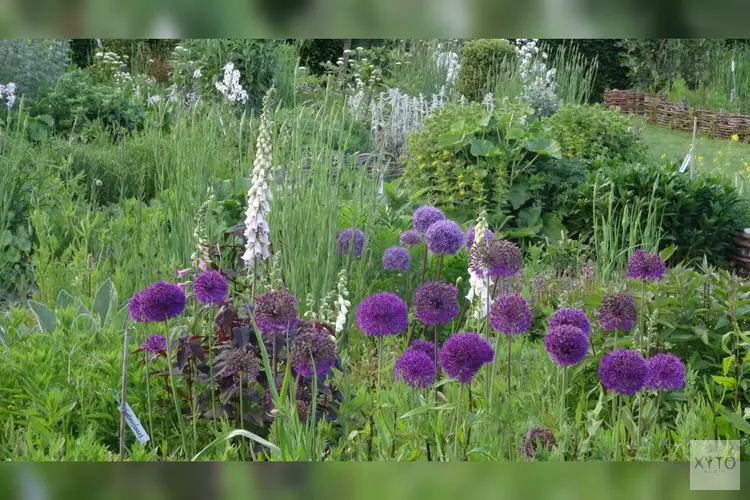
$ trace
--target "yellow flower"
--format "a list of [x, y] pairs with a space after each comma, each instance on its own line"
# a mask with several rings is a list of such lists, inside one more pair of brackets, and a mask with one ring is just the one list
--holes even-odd
[[479, 177], [479, 173], [478, 172], [474, 172], [473, 175], [475, 178]]
[[702, 163], [704, 160], [705, 159], [701, 156], [698, 156], [697, 159], [699, 163]]
[[420, 162], [424, 160], [424, 156], [423, 155], [419, 155], [417, 158]]
[[731, 140], [735, 142], [739, 141], [739, 137], [738, 134], [734, 134], [731, 136]]
[[720, 149], [718, 152], [717, 150], [717, 155], [720, 156], [722, 155], [722, 153]]
[[421, 164], [419, 168], [421, 169], [425, 169], [426, 168], [426, 164], [422, 163], [424, 164]]
[[466, 185], [466, 183], [462, 181], [460, 182], [459, 183], [459, 187], [462, 187]]
[[574, 155], [571, 151], [571, 153], [568, 153], [568, 158], [571, 159], [575, 156]]
[[457, 176], [459, 180], [463, 179], [464, 175], [462, 174], [460, 174]]
[[465, 192], [466, 191], [462, 190], [460, 192], [459, 190], [459, 195], [462, 196], [464, 196]]
[[662, 154], [661, 157], [661, 159], [665, 159], [666, 158], [666, 154]]
[[444, 149], [443, 154], [445, 157], [449, 157], [450, 156], [450, 152], [447, 150], [445, 150]]
[[437, 161], [433, 161], [432, 164], [433, 168], [434, 167], [438, 165], [438, 162]]
[[453, 164], [449, 161], [448, 161], [446, 162], [445, 163], [446, 166], [450, 166]]

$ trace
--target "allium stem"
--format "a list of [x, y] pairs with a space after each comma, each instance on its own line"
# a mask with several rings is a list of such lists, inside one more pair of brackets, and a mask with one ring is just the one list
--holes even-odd
[[124, 461], [125, 451], [125, 430], [126, 420], [125, 416], [127, 400], [127, 374], [128, 358], [129, 336], [130, 328], [126, 325], [124, 333], [124, 343], [122, 369], [121, 391], [120, 402], [121, 406], [120, 411], [120, 431], [119, 454], [120, 461]]
[[[440, 371], [438, 360], [438, 355], [439, 351], [438, 347], [439, 343], [439, 324], [436, 323], [434, 333], [434, 361], [436, 377], [436, 381], [439, 379]], [[438, 399], [438, 389], [439, 388], [435, 387], [435, 401], [437, 405]]]
[[508, 351], [507, 374], [507, 396], [508, 426], [507, 430], [508, 436], [508, 459], [512, 461], [513, 449], [512, 415], [511, 388], [511, 370], [512, 348], [511, 350], [512, 337], [508, 334]]
[[565, 409], [566, 386], [567, 378], [567, 366], [563, 367], [562, 383], [562, 387], [560, 397], [560, 418], [559, 431], [562, 437], [560, 449], [560, 453], [561, 461], [565, 461], [565, 456], [566, 434], [564, 429]]
[[440, 281], [442, 273], [443, 264], [444, 256], [443, 254], [440, 254], [438, 258], [437, 266], [436, 271], [436, 281]]
[[641, 354], [646, 353], [646, 357], [648, 357], [648, 346], [644, 351], [644, 339], [646, 323], [645, 318], [645, 281], [641, 281], [641, 315], [640, 342]]
[[378, 373], [377, 377], [378, 383], [378, 389], [382, 388], [381, 387], [381, 375], [383, 368], [382, 362], [383, 342], [383, 337], [379, 336], [377, 341], [378, 347]]
[[460, 382], [459, 387], [458, 399], [456, 405], [456, 410], [454, 430], [454, 456], [458, 456], [458, 434], [460, 418], [460, 412], [463, 396], [463, 388], [464, 384]]
[[621, 408], [620, 404], [621, 402], [619, 393], [615, 397], [615, 401], [613, 407], [617, 409], [616, 414], [612, 417], [615, 423], [614, 427], [615, 433], [615, 461], [620, 461], [621, 457], [620, 440], [620, 418]]
[[423, 282], [424, 284], [425, 276], [428, 264], [428, 249], [425, 241], [424, 246], [425, 246], [424, 251], [424, 255], [422, 269], [420, 281], [420, 286]]
[[147, 406], [149, 425], [149, 435], [153, 436], [152, 407], [151, 397], [150, 390], [150, 382], [149, 359], [150, 353], [147, 353], [145, 358], [146, 376], [146, 384], [147, 402]]
[[172, 363], [172, 343], [169, 337], [168, 321], [164, 321], [165, 336], [168, 352], [167, 361], [171, 388], [179, 425], [185, 454], [189, 453], [182, 415], [181, 408], [178, 398], [175, 381]]

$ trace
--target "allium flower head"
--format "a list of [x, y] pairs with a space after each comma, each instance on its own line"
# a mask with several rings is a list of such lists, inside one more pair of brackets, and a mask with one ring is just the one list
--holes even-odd
[[394, 367], [394, 378], [397, 382], [401, 379], [410, 386], [417, 388], [422, 388], [430, 386], [435, 380], [437, 375], [433, 358], [421, 351], [417, 350], [407, 350], [397, 360]]
[[[472, 226], [468, 230], [466, 234], [466, 245], [467, 251], [471, 252], [472, 248], [474, 244], [476, 228]], [[489, 240], [494, 240], [495, 236], [493, 232], [489, 229], [486, 229], [484, 239]]]
[[460, 228], [455, 222], [448, 220], [441, 220], [431, 225], [427, 231], [426, 236], [427, 246], [430, 252], [445, 255], [455, 255], [460, 250], [464, 243], [464, 235]]
[[484, 277], [488, 276], [506, 278], [516, 275], [521, 269], [523, 265], [523, 256], [519, 247], [510, 241], [484, 238], [474, 246], [472, 251], [470, 252], [469, 263], [471, 269], [477, 276]]
[[295, 372], [303, 377], [321, 376], [325, 375], [335, 363], [337, 359], [337, 348], [335, 340], [331, 332], [320, 323], [306, 322], [301, 325], [290, 347], [290, 359]]
[[297, 302], [296, 298], [284, 290], [271, 290], [256, 298], [255, 307], [254, 311], [256, 324], [263, 334], [274, 334], [292, 331], [298, 326], [297, 311]]
[[542, 449], [550, 452], [557, 444], [553, 434], [549, 429], [533, 426], [524, 437], [519, 452], [530, 458], [534, 457], [538, 450]]
[[473, 332], [465, 332], [454, 335], [447, 340], [440, 351], [439, 357], [442, 368], [448, 376], [466, 384], [470, 384], [476, 374], [484, 364], [492, 362], [494, 358], [494, 351], [490, 344], [478, 334]]
[[357, 326], [366, 334], [372, 336], [381, 336], [394, 335], [402, 332], [406, 329], [408, 321], [408, 312], [406, 304], [401, 298], [394, 294], [389, 292], [381, 292], [370, 296], [362, 301], [357, 309], [356, 318]]
[[685, 383], [686, 368], [680, 359], [673, 354], [665, 353], [659, 353], [650, 358], [647, 362], [648, 369], [645, 381], [645, 385], [652, 390], [676, 391], [681, 389]]
[[645, 359], [638, 353], [630, 350], [622, 349], [617, 349], [606, 354], [602, 359], [598, 370], [598, 374], [603, 386], [608, 390], [616, 392], [623, 395], [635, 395], [644, 385], [648, 368]]
[[414, 213], [412, 219], [412, 223], [415, 230], [424, 235], [432, 225], [437, 222], [446, 219], [442, 211], [432, 206], [424, 206], [417, 209]]
[[579, 328], [586, 336], [590, 335], [591, 325], [584, 311], [580, 309], [572, 308], [562, 308], [555, 312], [550, 318], [548, 322], [548, 327], [552, 329], [559, 326], [567, 325]]
[[161, 335], [151, 335], [142, 343], [139, 350], [143, 352], [154, 354], [162, 353], [166, 352], [167, 346], [165, 337]]
[[217, 375], [233, 378], [237, 382], [241, 381], [245, 382], [255, 380], [260, 370], [261, 366], [259, 358], [253, 353], [245, 349], [239, 348], [234, 348], [226, 351], [222, 355], [223, 367]]
[[143, 299], [145, 295], [145, 289], [134, 294], [130, 299], [128, 303], [129, 314], [131, 319], [135, 322], [145, 322], [148, 320], [145, 316], [142, 311]]
[[338, 251], [340, 255], [347, 256], [351, 254], [354, 257], [360, 257], [363, 252], [365, 240], [365, 233], [358, 229], [347, 228], [338, 234], [337, 243]]
[[460, 307], [457, 298], [457, 291], [455, 287], [442, 281], [430, 281], [424, 283], [416, 290], [414, 298], [414, 307], [415, 313], [418, 319], [427, 325], [446, 324], [450, 322], [457, 316]]
[[599, 322], [605, 331], [610, 331], [615, 329], [627, 332], [631, 330], [637, 320], [637, 309], [635, 301], [632, 296], [625, 294], [620, 293], [616, 294], [610, 294], [604, 297], [601, 304], [598, 309]]
[[407, 230], [402, 233], [400, 237], [400, 244], [406, 247], [419, 245], [422, 240], [421, 236], [417, 230]]
[[428, 355], [432, 360], [435, 355], [435, 345], [433, 342], [421, 339], [416, 339], [411, 342], [407, 350], [414, 351], [419, 351], [424, 353]]
[[143, 294], [139, 299], [141, 302], [140, 310], [142, 315], [147, 321], [152, 322], [166, 321], [179, 315], [184, 311], [186, 299], [185, 294], [177, 284], [161, 281], [151, 285], [142, 292]]
[[404, 272], [408, 271], [411, 262], [411, 258], [409, 253], [404, 247], [395, 246], [387, 249], [384, 253], [382, 260], [384, 270]]
[[657, 254], [641, 250], [637, 250], [633, 256], [628, 260], [627, 271], [627, 277], [644, 281], [660, 281], [665, 273], [666, 267], [664, 260]]
[[545, 337], [544, 342], [545, 349], [553, 362], [558, 365], [564, 367], [579, 363], [585, 358], [588, 348], [588, 337], [582, 330], [575, 326], [569, 325], [560, 325], [551, 328]]
[[517, 335], [522, 333], [530, 328], [532, 321], [532, 312], [528, 304], [522, 296], [518, 294], [505, 294], [500, 297], [491, 305], [489, 313], [490, 317], [490, 324], [493, 329], [506, 335]]
[[195, 278], [193, 285], [193, 292], [197, 300], [204, 304], [218, 304], [226, 299], [228, 291], [228, 283], [226, 279], [221, 273], [214, 271], [208, 271], [200, 274]]

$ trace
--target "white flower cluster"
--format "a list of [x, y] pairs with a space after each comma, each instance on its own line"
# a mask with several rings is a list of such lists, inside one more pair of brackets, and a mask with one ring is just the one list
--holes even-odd
[[342, 332], [346, 324], [348, 311], [351, 306], [351, 302], [348, 300], [349, 294], [347, 287], [348, 280], [346, 274], [346, 270], [343, 268], [339, 274], [339, 278], [337, 286], [338, 294], [336, 301], [337, 313], [335, 328], [335, 332], [338, 333]]
[[494, 110], [495, 106], [494, 99], [494, 94], [490, 92], [484, 96], [482, 103], [487, 111], [491, 111]]
[[207, 247], [208, 243], [207, 216], [215, 197], [213, 190], [209, 187], [208, 194], [208, 198], [199, 208], [194, 219], [195, 227], [193, 234], [195, 245], [195, 252], [190, 256], [194, 266], [198, 266], [199, 261], [210, 262], [211, 260]]
[[[476, 319], [481, 319], [487, 316], [488, 310], [488, 300], [489, 290], [492, 283], [491, 278], [482, 278], [478, 276], [469, 268], [469, 280], [470, 288], [466, 297], [472, 304], [472, 316]], [[486, 213], [483, 211], [478, 218], [475, 227], [475, 232], [474, 247], [484, 239], [488, 226], [486, 222]]]
[[460, 67], [458, 54], [452, 51], [442, 51], [442, 44], [438, 44], [437, 49], [433, 56], [436, 67], [446, 72], [446, 84], [449, 85], [453, 84], [457, 80]]
[[230, 62], [225, 65], [223, 81], [217, 81], [215, 84], [216, 89], [231, 103], [240, 102], [244, 103], [247, 101], [248, 95], [240, 83], [241, 76], [239, 70], [234, 69], [234, 64]]
[[4, 99], [7, 107], [10, 108], [14, 105], [16, 99], [15, 90], [16, 92], [16, 87], [15, 83], [11, 82], [5, 85], [0, 84], [0, 100]]
[[366, 107], [364, 104], [364, 99], [365, 93], [364, 88], [364, 84], [359, 77], [356, 81], [357, 87], [355, 93], [347, 97], [347, 103], [352, 117], [356, 120], [360, 120], [363, 118]]
[[524, 89], [520, 99], [530, 105], [535, 111], [538, 116], [552, 116], [560, 105], [559, 99], [556, 93], [557, 87], [555, 76], [556, 71], [553, 67], [548, 69], [546, 62], [549, 56], [544, 52], [540, 52], [538, 45], [538, 39], [516, 39], [516, 48], [518, 56], [519, 70], [522, 80]]
[[270, 244], [267, 216], [270, 211], [270, 202], [272, 195], [270, 188], [273, 160], [272, 133], [273, 123], [270, 117], [272, 110], [272, 100], [275, 89], [271, 88], [265, 95], [263, 105], [263, 111], [261, 115], [252, 176], [252, 184], [248, 193], [245, 226], [246, 248], [242, 258], [248, 268], [259, 258], [265, 261], [270, 255], [269, 248]]
[[404, 151], [408, 134], [413, 131], [421, 130], [423, 121], [432, 116], [435, 111], [443, 107], [446, 102], [446, 92], [444, 86], [437, 94], [433, 94], [432, 98], [428, 100], [421, 93], [417, 98], [401, 92], [399, 88], [392, 88], [387, 93], [381, 92], [378, 98], [373, 100], [370, 104], [371, 118], [371, 133], [378, 147], [382, 147], [386, 150], [401, 155]]

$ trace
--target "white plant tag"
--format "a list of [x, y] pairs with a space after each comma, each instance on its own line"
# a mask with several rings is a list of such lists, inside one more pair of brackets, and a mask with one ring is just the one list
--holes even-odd
[[[150, 438], [142, 425], [130, 406], [126, 402], [125, 409], [125, 416], [126, 422], [140, 444], [144, 444], [150, 440]], [[118, 404], [118, 409], [122, 409], [119, 398], [115, 394], [115, 398]]]

